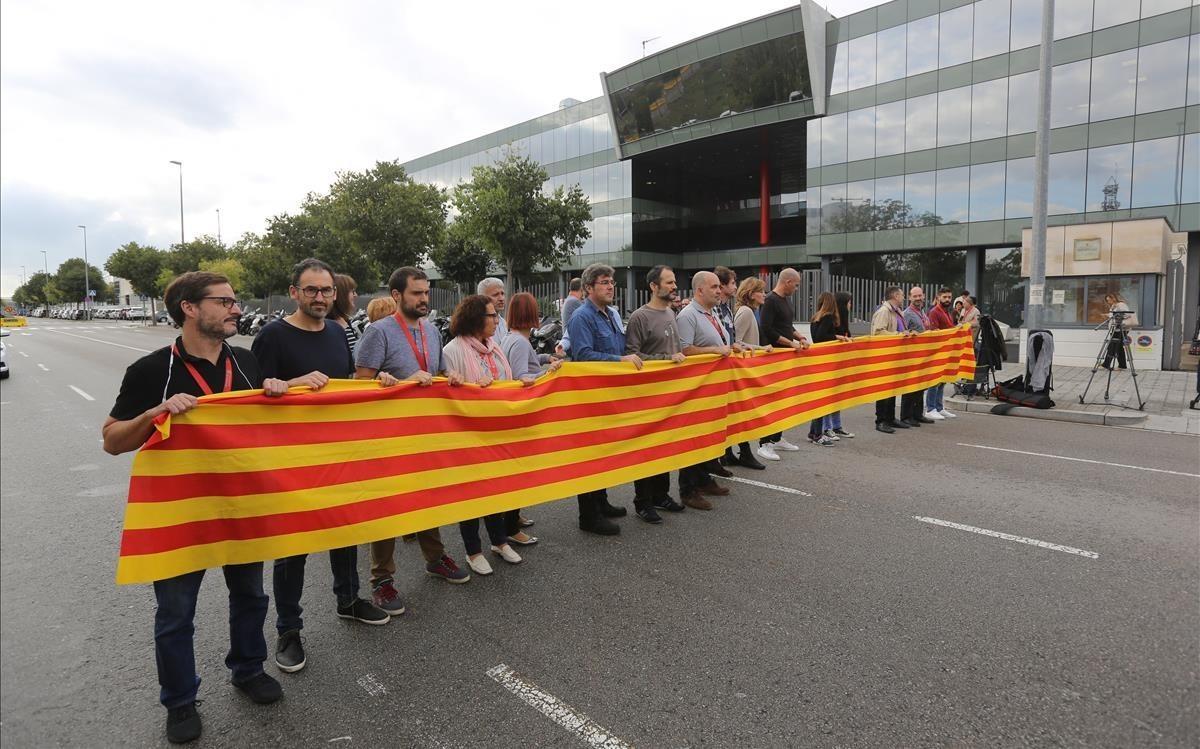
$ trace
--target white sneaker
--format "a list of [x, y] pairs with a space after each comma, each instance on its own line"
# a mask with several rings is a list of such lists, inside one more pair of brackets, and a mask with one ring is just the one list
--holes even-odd
[[499, 555], [505, 561], [511, 564], [520, 564], [524, 559], [514, 550], [508, 544], [501, 546], [491, 546], [491, 551]]
[[813, 444], [820, 446], [835, 446], [835, 441], [827, 436], [821, 435], [818, 439], [813, 440]]
[[828, 430], [825, 430], [824, 435], [826, 437], [833, 441], [840, 441], [841, 438], [837, 435], [836, 435], [832, 429]]
[[757, 455], [763, 459], [773, 461], [779, 461], [780, 458], [771, 443], [767, 443], [759, 446], [756, 451]]
[[941, 413], [937, 411], [927, 411], [923, 414], [926, 418], [934, 420], [945, 420], [945, 417], [941, 415]]
[[800, 451], [800, 447], [789, 442], [785, 439], [781, 439], [773, 444], [776, 450], [793, 451]]
[[944, 418], [957, 418], [957, 415], [943, 408], [937, 412]]
[[481, 576], [485, 576], [493, 574], [493, 570], [483, 553], [472, 556], [468, 556], [468, 564], [475, 573]]

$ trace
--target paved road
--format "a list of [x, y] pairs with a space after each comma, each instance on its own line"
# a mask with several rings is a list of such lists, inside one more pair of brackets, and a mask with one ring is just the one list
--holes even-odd
[[[529, 509], [543, 543], [527, 552], [527, 563], [454, 588], [422, 575], [416, 548], [401, 547], [399, 584], [411, 610], [385, 627], [356, 626], [333, 617], [329, 569], [319, 557], [310, 562], [305, 600], [308, 667], [297, 675], [280, 675], [287, 697], [268, 709], [250, 705], [226, 683], [223, 585], [211, 577], [202, 592], [196, 634], [206, 746], [581, 746], [578, 735], [534, 708], [534, 685], [630, 746], [1195, 746], [1199, 740], [1200, 441], [1189, 436], [973, 415], [892, 437], [872, 432], [866, 408], [847, 413], [846, 426], [860, 435], [833, 448], [807, 447], [762, 471], [738, 474], [771, 486], [736, 485], [713, 513], [687, 511], [654, 528], [627, 517], [619, 539], [586, 538], [574, 528], [571, 501]], [[98, 432], [128, 362], [169, 339], [172, 332], [101, 323], [36, 322], [8, 338], [13, 376], [2, 384], [2, 477], [0, 741], [6, 746], [165, 746], [151, 647], [153, 600], [148, 586], [118, 587], [112, 584], [129, 458], [104, 455]], [[1024, 542], [942, 525], [934, 520], [1022, 537]], [[457, 532], [447, 530], [447, 545], [462, 558]], [[630, 504], [631, 488], [613, 491], [614, 501]], [[487, 675], [502, 663], [515, 675]]]

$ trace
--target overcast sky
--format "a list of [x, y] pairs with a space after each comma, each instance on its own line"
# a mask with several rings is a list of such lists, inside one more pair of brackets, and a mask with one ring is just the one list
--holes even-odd
[[[66, 258], [83, 256], [82, 224], [87, 226], [89, 261], [98, 267], [119, 245], [132, 240], [165, 248], [179, 237], [179, 173], [170, 160], [182, 160], [186, 235], [216, 234], [219, 208], [222, 239], [228, 244], [247, 231], [262, 231], [267, 217], [296, 209], [307, 192], [326, 190], [338, 170], [370, 168], [377, 160], [406, 160], [551, 111], [567, 96], [583, 100], [600, 95], [599, 71], [615, 69], [641, 56], [641, 40], [661, 37], [647, 45], [651, 52], [789, 6], [787, 0], [743, 0], [738, 3], [610, 0], [602, 4], [550, 2], [458, 3], [434, 2], [315, 2], [193, 3], [155, 2], [53, 3], [6, 0], [0, 10], [0, 294], [7, 297], [26, 275], [42, 270], [45, 249], [51, 273]], [[876, 4], [880, 0], [828, 0], [829, 11], [839, 17]]]

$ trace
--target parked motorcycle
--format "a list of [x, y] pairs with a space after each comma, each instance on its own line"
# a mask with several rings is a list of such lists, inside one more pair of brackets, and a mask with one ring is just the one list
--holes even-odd
[[563, 336], [563, 327], [561, 321], [556, 317], [548, 317], [543, 319], [540, 326], [531, 333], [530, 341], [537, 354], [554, 355], [557, 347]]

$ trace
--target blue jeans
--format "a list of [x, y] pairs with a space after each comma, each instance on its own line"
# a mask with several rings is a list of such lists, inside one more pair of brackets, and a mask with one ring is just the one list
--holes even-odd
[[926, 411], [939, 411], [944, 410], [944, 388], [942, 384], [925, 390], [925, 397]]
[[[482, 519], [491, 545], [500, 546], [508, 543], [507, 534], [506, 513], [497, 513], [483, 517]], [[468, 557], [481, 553], [482, 549], [479, 533], [480, 518], [462, 521], [458, 525]]]
[[823, 431], [842, 429], [841, 415], [841, 411], [836, 411], [823, 417]]
[[[303, 629], [301, 600], [307, 554], [275, 560], [273, 570], [273, 588], [277, 613], [277, 631], [281, 634], [287, 631]], [[359, 589], [356, 548], [352, 546], [328, 551], [333, 578], [333, 589], [339, 606], [349, 605], [356, 599]]]
[[[195, 702], [200, 680], [196, 673], [194, 654], [194, 618], [199, 590], [206, 571], [202, 570], [153, 583], [157, 602], [154, 632], [156, 661], [160, 688], [160, 702], [169, 709]], [[268, 599], [263, 590], [263, 564], [257, 563], [223, 566], [223, 571], [229, 594], [230, 649], [225, 660], [235, 681], [244, 681], [262, 672], [267, 653], [263, 627], [268, 607]]]

